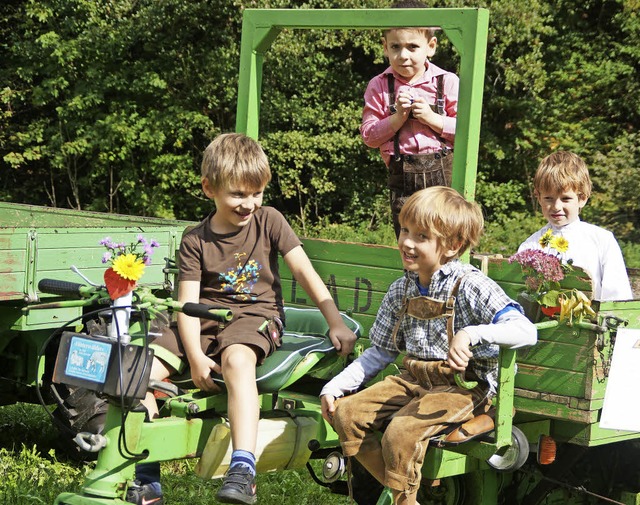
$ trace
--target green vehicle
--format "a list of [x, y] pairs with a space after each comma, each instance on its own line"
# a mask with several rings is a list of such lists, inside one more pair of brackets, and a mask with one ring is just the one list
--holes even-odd
[[[175, 301], [175, 254], [182, 232], [190, 223], [0, 204], [0, 351], [0, 365], [10, 380], [0, 382], [0, 401], [4, 404], [22, 401], [57, 403], [56, 415], [83, 450], [97, 455], [96, 468], [87, 476], [81, 493], [61, 493], [55, 503], [70, 505], [124, 505], [136, 462], [199, 458], [196, 471], [204, 478], [221, 478], [229, 463], [230, 441], [225, 394], [211, 395], [192, 389], [187, 381], [169, 385], [151, 385], [165, 392], [159, 420], [144, 424], [144, 413], [134, 408], [146, 384], [151, 335], [173, 312], [184, 311], [203, 317], [224, 318], [230, 316], [205, 306], [187, 307]], [[556, 316], [542, 318], [537, 322], [539, 343], [522, 351], [501, 350], [496, 428], [490, 436], [453, 447], [439, 447], [436, 439], [427, 452], [418, 502], [444, 505], [640, 503], [640, 433], [601, 427], [614, 346], [622, 330], [640, 329], [640, 300], [592, 303], [596, 316], [567, 324]], [[258, 369], [261, 415], [257, 456], [259, 473], [308, 467], [311, 459], [323, 460], [322, 473], [313, 477], [330, 492], [345, 493], [345, 464], [335, 432], [321, 417], [318, 394], [323, 384], [342, 370], [348, 361], [338, 357], [327, 343], [326, 327], [282, 262], [281, 271], [288, 314], [284, 345]], [[461, 55], [460, 94], [453, 185], [469, 199], [474, 197], [485, 55], [489, 16], [487, 9], [298, 10], [246, 10], [244, 16], [236, 130], [258, 138], [263, 55], [282, 29], [383, 29], [391, 26], [440, 25]], [[304, 247], [348, 323], [360, 335], [354, 356], [366, 349], [368, 332], [388, 285], [403, 273], [396, 248], [307, 239]], [[153, 262], [133, 298], [128, 343], [108, 342], [109, 327], [115, 324], [109, 298], [102, 285], [101, 240], [107, 236], [128, 244], [141, 234], [161, 243], [154, 257], [168, 257], [167, 263]], [[74, 343], [107, 346], [111, 360], [104, 381], [83, 381], [69, 367]], [[468, 257], [515, 298], [525, 289], [520, 268], [500, 257]], [[390, 493], [373, 483], [364, 472], [353, 470], [353, 496], [360, 505], [392, 503]], [[562, 287], [588, 292], [592, 289], [586, 274], [577, 271]], [[399, 365], [392, 365], [380, 375], [396, 373]], [[637, 403], [633, 387], [629, 387], [629, 401]], [[70, 270], [72, 264], [85, 278]]]

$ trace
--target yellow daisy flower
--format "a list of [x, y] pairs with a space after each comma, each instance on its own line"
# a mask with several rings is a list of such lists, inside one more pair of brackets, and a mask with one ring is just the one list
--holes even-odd
[[548, 246], [553, 236], [551, 227], [539, 238], [539, 243], [543, 248]]
[[568, 250], [569, 244], [568, 240], [562, 236], [555, 236], [550, 239], [549, 246], [562, 253], [566, 252]]
[[115, 272], [125, 279], [136, 281], [140, 279], [144, 272], [145, 265], [142, 259], [138, 258], [135, 254], [128, 253], [117, 256], [113, 261], [112, 267]]

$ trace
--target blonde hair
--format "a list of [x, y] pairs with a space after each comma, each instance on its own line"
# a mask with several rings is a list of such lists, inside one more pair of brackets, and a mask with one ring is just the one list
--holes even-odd
[[227, 188], [234, 186], [242, 186], [248, 188], [264, 188], [271, 179], [271, 173], [267, 157], [259, 143], [246, 135], [238, 133], [226, 133], [218, 136], [208, 145], [204, 152], [201, 168], [202, 177], [207, 179], [212, 189]]
[[466, 250], [478, 244], [483, 231], [484, 221], [481, 209], [477, 203], [467, 201], [454, 189], [443, 186], [434, 186], [418, 191], [410, 196], [402, 208], [399, 217], [402, 227], [407, 222], [427, 231], [430, 237], [436, 237], [443, 246], [451, 249], [459, 247], [458, 256], [463, 254]]
[[557, 151], [544, 158], [540, 163], [534, 177], [534, 193], [537, 198], [541, 193], [547, 191], [555, 192], [558, 191], [574, 191], [579, 197], [587, 199], [591, 196], [592, 184], [586, 164], [578, 155], [568, 151]]

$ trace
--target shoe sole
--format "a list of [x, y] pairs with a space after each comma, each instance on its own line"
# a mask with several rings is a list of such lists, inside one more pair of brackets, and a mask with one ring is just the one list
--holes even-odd
[[219, 493], [216, 495], [216, 499], [221, 502], [226, 503], [245, 505], [251, 505], [257, 502], [257, 495], [252, 496], [248, 496], [244, 494], [238, 493]]

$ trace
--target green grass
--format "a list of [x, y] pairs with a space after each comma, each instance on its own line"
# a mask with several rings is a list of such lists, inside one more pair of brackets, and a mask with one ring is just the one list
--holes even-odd
[[[17, 404], [0, 408], [0, 504], [17, 505], [52, 504], [58, 494], [62, 492], [78, 492], [81, 488], [85, 473], [91, 470], [93, 463], [80, 463], [66, 459], [55, 450], [57, 434], [48, 417], [39, 405]], [[338, 505], [350, 503], [348, 497], [332, 494], [312, 480], [306, 469], [259, 475], [257, 480], [259, 501], [260, 505]], [[220, 480], [204, 480], [195, 475], [193, 468], [197, 459], [162, 463], [162, 481], [166, 504], [174, 505], [212, 505], [216, 503], [214, 496]], [[321, 472], [319, 461], [313, 461], [316, 474]]]

